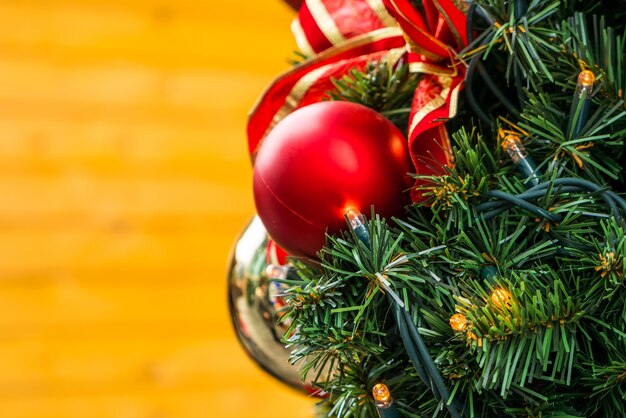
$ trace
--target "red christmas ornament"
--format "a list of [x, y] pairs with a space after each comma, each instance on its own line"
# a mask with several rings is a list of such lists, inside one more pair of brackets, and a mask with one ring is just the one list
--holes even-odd
[[368, 214], [372, 205], [377, 213], [385, 217], [402, 215], [405, 204], [409, 201], [407, 189], [413, 184], [408, 172], [413, 171], [405, 138], [395, 126], [380, 114], [366, 107], [354, 103], [336, 101], [315, 103], [297, 110], [286, 117], [270, 132], [259, 149], [254, 165], [253, 186], [257, 212], [272, 239], [290, 254], [298, 256], [313, 256], [325, 244], [325, 233], [335, 234], [346, 227], [344, 213], [351, 208]]

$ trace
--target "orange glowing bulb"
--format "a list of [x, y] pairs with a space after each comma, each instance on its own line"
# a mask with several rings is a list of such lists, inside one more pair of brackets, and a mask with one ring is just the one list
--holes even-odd
[[490, 297], [493, 304], [497, 306], [502, 307], [510, 305], [512, 297], [511, 293], [507, 290], [501, 287], [497, 287], [493, 289]]
[[525, 149], [519, 137], [513, 134], [509, 134], [503, 139], [502, 146], [514, 163], [518, 163], [519, 161], [527, 156]]
[[593, 86], [593, 85], [595, 81], [595, 76], [592, 71], [586, 70], [584, 70], [580, 72], [577, 80], [577, 84], [582, 87], [588, 87]]
[[373, 397], [377, 404], [388, 405], [392, 403], [392, 400], [390, 392], [387, 386], [383, 383], [377, 383], [372, 390]]
[[452, 315], [449, 321], [452, 329], [455, 331], [464, 331], [467, 327], [467, 319], [463, 314], [457, 313], [453, 315]]

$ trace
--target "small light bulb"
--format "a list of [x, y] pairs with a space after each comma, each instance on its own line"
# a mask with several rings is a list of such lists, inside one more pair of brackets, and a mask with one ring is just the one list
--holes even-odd
[[503, 148], [515, 164], [518, 164], [520, 160], [527, 157], [526, 151], [519, 137], [513, 134], [508, 134], [505, 138], [502, 143]]
[[457, 313], [453, 315], [452, 315], [449, 321], [452, 329], [455, 331], [464, 331], [467, 327], [467, 319], [463, 314]]
[[578, 137], [588, 119], [589, 115], [590, 102], [595, 80], [595, 75], [590, 70], [584, 70], [579, 73], [570, 111], [567, 131], [568, 137], [572, 139]]
[[577, 89], [579, 88], [588, 89], [589, 91], [592, 89], [595, 82], [595, 76], [592, 71], [586, 70], [582, 70], [579, 74], [577, 81]]
[[507, 290], [501, 287], [495, 287], [491, 293], [490, 298], [493, 304], [502, 308], [511, 304], [512, 297], [511, 293]]
[[372, 393], [375, 401], [375, 405], [379, 416], [379, 418], [399, 418], [399, 414], [391, 396], [390, 392], [388, 388], [385, 384], [381, 383], [377, 383], [372, 389]]
[[535, 186], [539, 184], [539, 172], [536, 165], [531, 157], [527, 153], [520, 138], [513, 134], [509, 134], [503, 139], [502, 146], [516, 166], [519, 172], [526, 178], [528, 183], [532, 186]]
[[392, 398], [389, 390], [387, 386], [383, 383], [378, 383], [372, 388], [372, 393], [377, 406], [387, 407], [393, 403], [393, 399]]
[[345, 213], [345, 217], [347, 218], [351, 228], [359, 240], [368, 247], [370, 246], [369, 234], [367, 230], [365, 222], [365, 217], [357, 209], [353, 208], [348, 208]]
[[345, 215], [348, 219], [352, 228], [355, 229], [364, 226], [364, 218], [362, 214], [358, 210], [353, 208], [349, 208], [345, 213]]

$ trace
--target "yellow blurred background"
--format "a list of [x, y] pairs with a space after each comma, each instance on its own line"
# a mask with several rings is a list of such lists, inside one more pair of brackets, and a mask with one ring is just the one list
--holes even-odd
[[251, 172], [246, 150], [245, 127], [247, 111], [272, 78], [287, 67], [286, 60], [296, 48], [288, 27], [294, 13], [278, 0], [233, 1], [203, 0], [3, 0], [0, 4], [0, 418], [43, 418], [312, 417], [312, 401], [268, 378], [246, 356], [235, 339], [227, 312], [225, 277], [227, 255], [232, 242], [254, 210], [251, 189]]

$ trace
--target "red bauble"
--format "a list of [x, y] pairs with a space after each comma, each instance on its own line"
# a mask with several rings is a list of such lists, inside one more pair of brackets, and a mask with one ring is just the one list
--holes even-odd
[[377, 214], [386, 217], [401, 215], [409, 197], [407, 191], [412, 182], [408, 173], [413, 171], [405, 137], [392, 123], [378, 113], [366, 107], [352, 103], [333, 101], [315, 103], [297, 110], [285, 118], [268, 134], [259, 150], [255, 161], [253, 181], [254, 194], [257, 212], [271, 237], [292, 256], [313, 256], [325, 244], [325, 233], [335, 234], [346, 227], [344, 215], [350, 207], [369, 215], [372, 204]]

